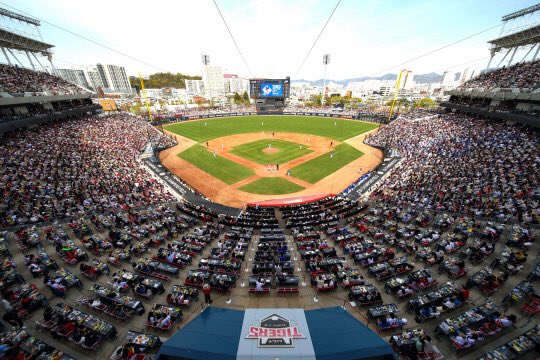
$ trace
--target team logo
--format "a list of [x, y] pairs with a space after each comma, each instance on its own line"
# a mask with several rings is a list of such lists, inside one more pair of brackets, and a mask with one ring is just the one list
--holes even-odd
[[291, 322], [287, 319], [277, 314], [273, 314], [260, 321], [260, 326], [250, 326], [248, 335], [246, 339], [258, 339], [258, 347], [262, 348], [271, 347], [294, 347], [293, 339], [305, 339], [304, 335], [300, 333], [297, 326], [291, 326]]

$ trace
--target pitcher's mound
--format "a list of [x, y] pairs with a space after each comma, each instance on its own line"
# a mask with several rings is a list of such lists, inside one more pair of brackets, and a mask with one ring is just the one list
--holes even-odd
[[276, 148], [264, 148], [262, 151], [265, 153], [274, 154], [272, 153], [276, 153], [280, 150]]

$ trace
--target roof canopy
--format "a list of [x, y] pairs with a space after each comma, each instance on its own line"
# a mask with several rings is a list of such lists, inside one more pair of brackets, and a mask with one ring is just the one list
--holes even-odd
[[236, 359], [238, 344], [244, 316], [244, 311], [224, 309], [220, 308], [210, 307], [194, 319], [163, 344], [158, 355], [158, 360], [198, 359], [219, 360], [232, 360]]
[[301, 309], [250, 309], [243, 311], [209, 307], [164, 343], [158, 355], [157, 360], [204, 359], [265, 359], [313, 359], [332, 360], [363, 359], [396, 360], [397, 356], [388, 343], [341, 307], [336, 307], [305, 311]]
[[540, 25], [532, 27], [492, 40], [488, 42], [492, 47], [490, 50], [492, 54], [499, 51], [503, 49], [513, 48], [521, 46], [536, 44], [540, 42]]
[[35, 39], [18, 34], [4, 29], [0, 29], [0, 46], [12, 49], [23, 51], [27, 51], [32, 52], [41, 53], [45, 55], [50, 54], [52, 49], [54, 46]]
[[[314, 347], [317, 360], [366, 359], [374, 358], [381, 359], [394, 359], [394, 353], [390, 345], [377, 334], [355, 318], [341, 307], [334, 307], [321, 309], [305, 311], [305, 315], [310, 329], [311, 339]], [[332, 327], [327, 325], [332, 323]]]

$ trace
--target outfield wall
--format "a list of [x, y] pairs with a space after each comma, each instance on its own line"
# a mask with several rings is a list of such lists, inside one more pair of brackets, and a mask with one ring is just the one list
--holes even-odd
[[183, 117], [187, 120], [203, 119], [214, 118], [226, 117], [239, 116], [267, 115], [295, 115], [308, 116], [327, 117], [338, 118], [351, 119], [354, 117], [350, 115], [344, 115], [333, 113], [325, 113], [303, 112], [248, 112], [244, 113], [230, 113], [210, 114], [189, 116]]

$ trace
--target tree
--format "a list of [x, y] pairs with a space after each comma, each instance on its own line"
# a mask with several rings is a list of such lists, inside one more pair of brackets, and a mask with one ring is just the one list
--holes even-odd
[[242, 100], [244, 104], [245, 105], [249, 105], [250, 103], [250, 99], [248, 94], [247, 91], [244, 91], [243, 95], [242, 93]]
[[[199, 76], [191, 76], [180, 73], [173, 74], [173, 73], [168, 72], [166, 73], [158, 73], [150, 75], [144, 82], [145, 88], [162, 88], [166, 87], [181, 88], [185, 88], [185, 79], [195, 80], [199, 80], [202, 78]], [[129, 79], [131, 85], [140, 88], [140, 79], [132, 75]]]
[[401, 98], [397, 100], [397, 102], [399, 105], [400, 106], [408, 106], [412, 103], [407, 99], [405, 98]]
[[433, 107], [435, 103], [434, 100], [433, 100], [429, 98], [424, 98], [418, 101], [416, 106], [422, 108], [431, 108]]
[[316, 106], [321, 106], [322, 102], [322, 95], [313, 95], [311, 100], [315, 105]]
[[203, 98], [198, 96], [193, 99], [196, 104], [200, 107], [202, 104], [206, 103], [206, 99]]
[[345, 102], [345, 101], [341, 96], [337, 95], [333, 96], [332, 95], [329, 99], [329, 103], [332, 105], [339, 105], [339, 104], [343, 105]]
[[234, 102], [237, 106], [238, 105], [242, 104], [243, 99], [242, 98], [238, 93], [235, 93], [234, 96]]
[[140, 102], [135, 102], [130, 106], [129, 111], [137, 115], [140, 115], [142, 111], [142, 106]]
[[353, 108], [358, 108], [360, 103], [362, 103], [362, 99], [357, 97], [354, 97], [350, 99], [350, 106]]

